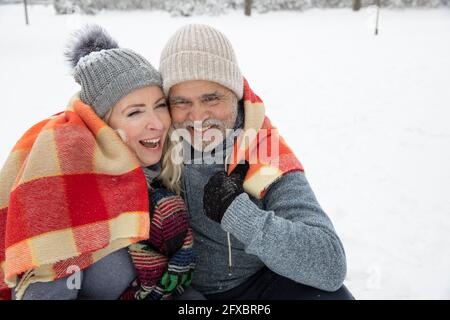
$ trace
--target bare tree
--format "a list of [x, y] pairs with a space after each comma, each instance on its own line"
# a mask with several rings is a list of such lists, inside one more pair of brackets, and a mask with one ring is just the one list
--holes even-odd
[[29, 23], [28, 15], [27, 4], [27, 0], [24, 0], [24, 4], [25, 14], [26, 25], [30, 24]]
[[378, 0], [376, 1], [377, 5], [377, 9], [376, 22], [375, 31], [375, 35], [378, 35], [379, 27], [379, 19], [380, 7], [381, 5], [380, 0]]
[[250, 16], [251, 14], [252, 0], [245, 0], [245, 14], [246, 16]]

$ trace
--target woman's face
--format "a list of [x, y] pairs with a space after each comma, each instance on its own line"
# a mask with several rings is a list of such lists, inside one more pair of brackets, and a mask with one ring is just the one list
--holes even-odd
[[125, 142], [135, 153], [142, 166], [149, 166], [157, 163], [161, 160], [163, 146], [165, 141], [168, 130], [171, 124], [171, 120], [169, 110], [162, 90], [157, 86], [148, 86], [133, 91], [124, 97], [115, 104], [107, 121], [110, 127], [116, 130], [119, 129], [125, 134]]

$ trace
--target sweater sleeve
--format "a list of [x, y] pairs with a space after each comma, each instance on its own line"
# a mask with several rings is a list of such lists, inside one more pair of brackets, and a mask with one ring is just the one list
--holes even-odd
[[246, 193], [239, 195], [228, 208], [221, 222], [222, 229], [229, 232], [244, 244], [246, 253], [258, 256], [265, 265], [273, 271], [294, 281], [326, 291], [336, 291], [342, 286], [346, 273], [346, 260], [343, 246], [336, 233], [331, 221], [320, 206], [303, 172], [291, 172], [283, 176], [270, 187], [263, 199], [263, 209], [259, 208], [249, 197]]
[[[25, 291], [22, 300], [77, 300], [79, 290], [75, 289], [69, 289], [67, 285], [67, 278], [68, 277], [49, 282], [38, 282], [30, 284]], [[15, 301], [15, 292], [13, 288], [13, 298]], [[79, 272], [82, 273], [82, 271]]]
[[[66, 277], [56, 280], [48, 282], [38, 282], [30, 284], [26, 289], [22, 298], [24, 300], [64, 300], [87, 299], [116, 300], [127, 289], [130, 284], [137, 276], [135, 268], [130, 256], [126, 247], [109, 254], [87, 268], [78, 272], [80, 288], [76, 288], [77, 284], [74, 277]], [[14, 300], [16, 294], [13, 290]]]

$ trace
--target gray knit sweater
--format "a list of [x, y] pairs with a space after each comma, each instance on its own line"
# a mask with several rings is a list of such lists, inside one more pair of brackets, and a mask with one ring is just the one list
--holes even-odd
[[[220, 224], [209, 219], [203, 214], [203, 188], [210, 176], [223, 169], [223, 165], [186, 165], [184, 173], [186, 200], [190, 216], [190, 223], [194, 233], [194, 250], [198, 257], [193, 283], [194, 288], [205, 294], [223, 292], [237, 286], [253, 275], [265, 265], [274, 272], [300, 283], [328, 291], [334, 291], [340, 288], [346, 275], [346, 260], [344, 250], [330, 220], [318, 203], [303, 173], [299, 172], [288, 173], [272, 185], [263, 199], [259, 201], [244, 193], [236, 198], [226, 212]], [[230, 275], [228, 271], [228, 245], [226, 231], [231, 234], [232, 261], [233, 267]]]
[[[203, 190], [210, 177], [216, 173], [224, 170], [224, 164], [205, 164], [214, 162], [202, 155], [204, 164], [197, 164], [195, 152], [191, 163], [184, 166], [183, 178], [184, 194], [190, 217], [190, 224], [194, 233], [194, 250], [198, 257], [193, 283], [194, 288], [204, 294], [209, 294], [227, 291], [244, 282], [264, 266], [281, 275], [303, 284], [327, 291], [335, 291], [342, 286], [346, 273], [346, 259], [344, 249], [329, 218], [320, 206], [303, 172], [291, 172], [280, 178], [270, 186], [263, 200], [258, 200], [245, 193], [237, 197], [228, 208], [220, 224], [207, 218], [203, 212]], [[227, 231], [230, 235], [232, 267], [229, 273], [229, 249]], [[230, 155], [232, 148], [232, 143], [227, 139], [224, 155]], [[242, 127], [243, 115], [241, 108], [235, 127]]]

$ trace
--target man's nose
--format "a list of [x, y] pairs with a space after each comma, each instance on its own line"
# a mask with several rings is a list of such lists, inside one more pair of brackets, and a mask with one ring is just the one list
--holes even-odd
[[207, 112], [204, 107], [198, 104], [194, 104], [191, 109], [189, 115], [189, 120], [194, 121], [198, 121], [202, 122], [209, 118]]

